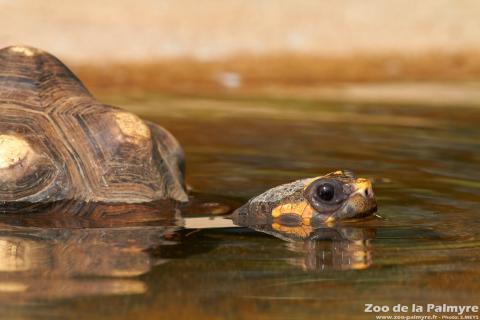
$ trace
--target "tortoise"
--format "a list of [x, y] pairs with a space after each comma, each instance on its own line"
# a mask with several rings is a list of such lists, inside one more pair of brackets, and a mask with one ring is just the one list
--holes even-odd
[[[62, 201], [73, 201], [93, 203], [144, 203], [167, 199], [182, 203], [189, 202], [185, 180], [184, 152], [175, 137], [162, 127], [116, 107], [100, 103], [94, 98], [76, 76], [56, 57], [39, 49], [25, 46], [11, 46], [0, 50], [0, 200], [4, 208], [12, 204], [55, 203]], [[250, 216], [261, 219], [267, 217], [287, 222], [296, 221], [327, 221], [368, 215], [377, 209], [370, 181], [356, 178], [348, 171], [338, 171], [321, 177], [301, 180], [272, 189], [250, 201], [234, 213], [234, 217]]]
[[51, 202], [68, 199], [91, 202], [116, 202], [135, 203], [167, 198], [183, 201], [188, 201], [184, 183], [184, 157], [182, 149], [173, 136], [161, 127], [120, 109], [97, 102], [72, 72], [54, 56], [34, 48], [19, 46], [0, 49], [0, 102], [1, 106], [0, 129], [0, 201]]

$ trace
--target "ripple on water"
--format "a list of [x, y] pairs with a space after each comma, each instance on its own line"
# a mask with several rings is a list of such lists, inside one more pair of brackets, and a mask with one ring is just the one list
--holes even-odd
[[[86, 317], [117, 318], [120, 314], [127, 317], [190, 317], [210, 319], [221, 313], [228, 318], [245, 318], [253, 313], [259, 318], [283, 318], [291, 316], [316, 319], [324, 315], [341, 318], [363, 318], [363, 304], [432, 303], [469, 304], [479, 301], [480, 255], [479, 183], [480, 179], [479, 110], [469, 109], [463, 113], [453, 109], [416, 106], [400, 107], [325, 104], [317, 102], [243, 99], [200, 99], [150, 96], [136, 98], [133, 104], [125, 97], [115, 97], [115, 104], [124, 105], [171, 130], [187, 150], [188, 182], [199, 194], [207, 194], [208, 203], [229, 204], [232, 208], [273, 186], [299, 178], [321, 174], [340, 168], [348, 168], [375, 181], [374, 189], [378, 197], [380, 218], [344, 223], [334, 226], [319, 228], [276, 229], [270, 226], [235, 227], [216, 220], [181, 220], [209, 215], [208, 206], [188, 208], [181, 219], [174, 209], [172, 219], [157, 220], [147, 211], [134, 210], [135, 227], [124, 225], [93, 225], [86, 219], [69, 229], [63, 216], [55, 216], [56, 226], [26, 227], [21, 225], [36, 220], [29, 216], [1, 219], [0, 244], [0, 306], [14, 318], [36, 317], [48, 312], [59, 316], [81, 314]], [[124, 221], [111, 216], [109, 224]], [[21, 303], [25, 308], [14, 308]]]

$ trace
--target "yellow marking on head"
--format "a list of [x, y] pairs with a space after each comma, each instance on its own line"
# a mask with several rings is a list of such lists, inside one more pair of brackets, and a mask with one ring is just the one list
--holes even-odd
[[361, 186], [366, 187], [371, 186], [371, 182], [367, 179], [363, 178], [359, 178], [355, 180], [355, 185], [358, 187], [363, 187]]
[[344, 171], [338, 170], [333, 173], [339, 175], [343, 174], [343, 172]]
[[143, 140], [150, 139], [151, 135], [150, 131], [148, 127], [140, 118], [133, 114], [126, 112], [119, 112], [115, 114], [115, 120], [122, 133], [126, 136], [134, 139]]
[[299, 216], [303, 218], [303, 219], [307, 219], [311, 218], [312, 214], [313, 214], [314, 210], [307, 201], [302, 201], [302, 202], [282, 204], [274, 208], [271, 213], [272, 217], [276, 218], [284, 214], [294, 214]]
[[298, 236], [302, 238], [305, 238], [309, 236], [313, 230], [310, 226], [300, 225], [302, 226], [285, 226], [278, 223], [272, 223], [272, 229], [273, 229], [278, 232], [286, 234], [293, 234]]
[[4, 169], [15, 165], [20, 163], [26, 159], [30, 153], [34, 152], [33, 151], [28, 143], [24, 140], [15, 136], [11, 135], [0, 135], [0, 169]]
[[273, 229], [278, 231], [279, 230], [282, 228], [282, 227], [283, 226], [278, 223], [272, 223], [272, 227]]
[[365, 191], [368, 191], [369, 194], [373, 196], [373, 191], [371, 182], [367, 179], [363, 178], [359, 178], [355, 180], [354, 186], [355, 190], [354, 191], [351, 195], [351, 197], [356, 194], [359, 194], [365, 197], [366, 195]]
[[292, 204], [290, 203], [286, 203], [281, 206], [281, 213], [295, 213], [292, 210]]
[[20, 53], [26, 56], [30, 57], [34, 55], [35, 53], [34, 51], [27, 47], [21, 46], [14, 46], [9, 49], [9, 50], [16, 53]]
[[311, 205], [307, 202], [306, 201], [301, 203], [305, 204], [302, 213], [302, 215], [301, 213], [303, 219], [310, 219], [315, 211]]
[[272, 217], [276, 218], [280, 216], [282, 214], [281, 209], [282, 206], [277, 206], [277, 207], [273, 209], [271, 214], [272, 216]]

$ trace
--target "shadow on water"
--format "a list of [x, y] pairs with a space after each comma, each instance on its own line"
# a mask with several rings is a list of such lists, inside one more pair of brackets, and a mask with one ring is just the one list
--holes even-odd
[[[106, 102], [125, 106], [171, 130], [186, 149], [188, 182], [196, 192], [189, 208], [165, 203], [119, 206], [58, 203], [50, 210], [40, 212], [1, 213], [0, 219], [0, 309], [7, 318], [69, 317], [131, 319], [184, 318], [209, 319], [222, 318], [309, 319], [327, 318], [371, 319], [373, 315], [362, 312], [365, 303], [390, 305], [439, 303], [467, 305], [479, 302], [480, 256], [480, 164], [480, 109], [469, 109], [341, 104], [324, 104], [312, 101], [246, 99], [202, 99], [147, 96], [115, 97]], [[373, 180], [381, 217], [317, 227], [271, 225], [237, 222], [238, 226], [221, 217], [268, 188], [300, 178], [315, 176], [344, 167]]]

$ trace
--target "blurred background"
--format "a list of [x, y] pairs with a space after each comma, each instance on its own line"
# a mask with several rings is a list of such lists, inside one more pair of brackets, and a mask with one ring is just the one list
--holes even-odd
[[257, 93], [264, 95], [311, 96], [315, 98], [395, 101], [419, 101], [433, 103], [477, 103], [480, 99], [475, 81], [480, 78], [480, 2], [473, 0], [434, 0], [414, 1], [392, 0], [343, 1], [244, 0], [232, 1], [206, 0], [199, 3], [193, 0], [84, 1], [80, 2], [52, 0], [0, 0], [0, 45], [23, 44], [39, 47], [60, 57], [93, 89], [136, 88], [189, 94], [202, 92]]
[[221, 228], [211, 219], [206, 229], [161, 238], [163, 228], [122, 232], [81, 229], [77, 232], [3, 231], [0, 243], [0, 313], [10, 319], [58, 318], [119, 319], [222, 319], [251, 319], [253, 314], [262, 319], [373, 319], [373, 315], [362, 312], [365, 303], [384, 305], [438, 304], [475, 305], [480, 301], [480, 198], [480, 1], [472, 0], [274, 0], [96, 0], [0, 0], [0, 46], [31, 45], [52, 53], [71, 68], [100, 102], [123, 107], [170, 130], [186, 150], [187, 182], [193, 189], [192, 198], [205, 209], [189, 215], [212, 214], [218, 205], [232, 209], [272, 187], [301, 178], [318, 176], [341, 168], [373, 180], [380, 218], [316, 230], [307, 242], [283, 242], [296, 232], [306, 235], [311, 228], [268, 232], [281, 240], [243, 228]]

